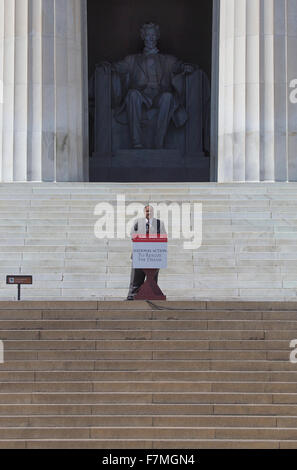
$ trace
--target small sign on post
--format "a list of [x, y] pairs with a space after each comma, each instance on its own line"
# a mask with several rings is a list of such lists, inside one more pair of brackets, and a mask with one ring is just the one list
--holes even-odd
[[163, 268], [167, 268], [167, 245], [168, 239], [166, 235], [134, 235], [132, 239], [133, 243], [133, 248], [132, 267], [138, 269], [142, 269], [146, 275], [146, 279], [135, 297], [136, 300], [166, 300], [166, 296], [162, 292], [155, 279], [158, 269]]
[[32, 276], [16, 275], [7, 275], [6, 280], [6, 284], [13, 285], [17, 285], [18, 287], [18, 302], [20, 299], [21, 289], [21, 285], [24, 284], [29, 284], [29, 285], [33, 283], [32, 280]]

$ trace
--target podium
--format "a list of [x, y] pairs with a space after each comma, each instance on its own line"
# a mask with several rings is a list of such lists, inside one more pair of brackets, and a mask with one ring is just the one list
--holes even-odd
[[146, 276], [145, 281], [135, 296], [135, 300], [166, 300], [166, 298], [154, 279], [158, 269], [167, 267], [167, 245], [168, 239], [166, 235], [139, 235], [137, 234], [132, 237], [133, 250], [132, 263], [133, 268], [143, 270]]

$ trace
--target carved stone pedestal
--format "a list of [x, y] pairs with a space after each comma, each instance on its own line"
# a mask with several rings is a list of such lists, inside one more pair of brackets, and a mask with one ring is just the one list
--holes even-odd
[[210, 159], [203, 154], [188, 155], [182, 156], [179, 150], [172, 149], [143, 149], [139, 150], [129, 149], [118, 150], [114, 155], [94, 155], [90, 160], [90, 177], [92, 182], [108, 181], [129, 182], [133, 181], [138, 182], [142, 182], [157, 181], [161, 182], [180, 181], [206, 181], [209, 177]]

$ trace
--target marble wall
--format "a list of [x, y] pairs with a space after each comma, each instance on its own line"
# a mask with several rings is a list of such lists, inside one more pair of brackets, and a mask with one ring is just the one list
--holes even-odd
[[297, 39], [297, 0], [220, 0], [219, 67], [219, 115], [217, 180], [221, 182], [244, 181], [297, 181], [297, 162], [296, 157], [297, 135], [297, 107], [290, 98], [290, 85], [293, 79], [297, 78], [297, 61], [296, 57]]
[[87, 74], [86, 53], [86, 0], [0, 0], [0, 84], [2, 88], [2, 101], [0, 105], [0, 180], [9, 182], [17, 181], [88, 181], [88, 153], [87, 122], [88, 116], [86, 86]]

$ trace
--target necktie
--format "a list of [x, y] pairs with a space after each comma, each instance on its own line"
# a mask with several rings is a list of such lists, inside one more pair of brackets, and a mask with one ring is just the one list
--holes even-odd
[[146, 234], [149, 234], [149, 220], [146, 224]]

